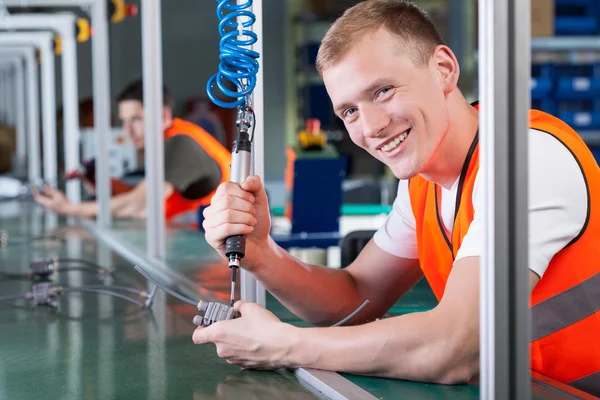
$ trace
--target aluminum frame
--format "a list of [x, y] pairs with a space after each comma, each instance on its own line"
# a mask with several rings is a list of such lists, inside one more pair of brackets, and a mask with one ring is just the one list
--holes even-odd
[[25, 68], [26, 96], [25, 94], [26, 105], [25, 109], [27, 113], [26, 133], [27, 139], [27, 163], [28, 179], [30, 183], [39, 184], [42, 180], [41, 158], [40, 127], [39, 122], [40, 114], [39, 105], [40, 101], [38, 75], [38, 66], [35, 53], [35, 47], [31, 46], [25, 46], [23, 47], [18, 47], [0, 48], [0, 58], [4, 55], [19, 55], [24, 58]]
[[25, 107], [25, 83], [24, 85], [25, 66], [22, 54], [17, 52], [4, 54], [0, 51], [0, 62], [9, 66], [13, 73], [12, 88], [14, 95], [11, 102], [14, 107], [14, 123], [16, 134], [16, 166], [16, 175], [21, 175], [21, 172], [24, 167], [27, 151]]
[[97, 223], [99, 228], [106, 229], [110, 228], [112, 221], [110, 206], [111, 191], [108, 164], [108, 152], [109, 136], [102, 133], [109, 132], [111, 127], [110, 118], [110, 55], [108, 49], [108, 25], [107, 4], [106, 0], [2, 0], [2, 5], [6, 7], [87, 7], [94, 29], [94, 34], [92, 38], [92, 57], [94, 114], [96, 142], [96, 191], [98, 204]]
[[43, 178], [46, 184], [55, 184], [57, 180], [57, 156], [56, 133], [56, 112], [55, 89], [55, 63], [53, 49], [53, 34], [49, 32], [18, 32], [16, 33], [0, 33], [0, 46], [34, 46], [40, 50], [42, 83], [42, 115], [43, 137]]
[[[253, 173], [259, 176], [264, 180], [264, 77], [263, 70], [264, 66], [263, 43], [262, 37], [263, 29], [263, 0], [254, 0], [250, 10], [256, 15], [256, 20], [251, 28], [258, 35], [258, 40], [251, 48], [261, 56], [257, 60], [259, 64], [259, 69], [256, 76], [256, 86], [251, 95], [253, 108], [255, 112], [255, 124], [252, 153], [253, 157]], [[254, 302], [262, 306], [266, 306], [266, 293], [263, 285], [244, 269], [240, 269], [240, 296], [242, 300], [247, 301]], [[237, 4], [242, 4], [247, 2], [247, 0], [237, 0]]]
[[2, 100], [4, 123], [12, 127], [15, 123], [14, 116], [14, 106], [13, 102], [14, 96], [14, 80], [13, 61], [4, 63], [0, 72], [2, 76], [2, 82], [0, 88]]
[[[48, 30], [54, 31], [62, 38], [62, 77], [64, 136], [64, 159], [66, 171], [71, 171], [79, 168], [81, 163], [80, 150], [80, 139], [78, 105], [78, 87], [76, 34], [75, 29], [77, 18], [74, 14], [65, 12], [54, 14], [24, 14], [10, 15], [0, 18], [0, 29], [11, 30], [27, 29]], [[66, 182], [66, 195], [70, 202], [81, 203], [81, 196], [80, 183], [74, 180]]]
[[163, 91], [161, 9], [161, 0], [147, 0], [142, 5], [142, 39], [143, 75], [145, 143], [147, 210], [146, 216], [147, 244], [146, 251], [150, 259], [159, 260], [164, 260], [166, 249], [166, 228], [164, 208], [164, 144], [163, 121]]
[[481, 398], [493, 400], [507, 399], [518, 400], [531, 398], [529, 341], [530, 337], [529, 303], [528, 234], [528, 110], [530, 106], [530, 61], [531, 57], [530, 8], [529, 2], [514, 0], [479, 0], [479, 89], [481, 101], [480, 110], [481, 170], [484, 175], [485, 221], [485, 245], [482, 257], [480, 291], [480, 360]]

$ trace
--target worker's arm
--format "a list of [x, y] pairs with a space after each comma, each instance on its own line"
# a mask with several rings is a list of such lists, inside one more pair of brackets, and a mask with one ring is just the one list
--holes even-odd
[[[271, 369], [282, 367], [304, 367], [402, 379], [449, 384], [466, 382], [479, 372], [479, 257], [468, 257], [457, 261], [449, 277], [443, 298], [437, 307], [429, 311], [404, 315], [356, 326], [329, 328], [300, 328], [282, 323], [270, 312], [253, 303], [237, 302], [236, 307], [242, 314], [241, 318], [217, 323], [207, 328], [198, 328], [194, 333], [194, 343], [215, 343], [219, 357], [226, 358], [228, 362], [248, 368]], [[530, 271], [530, 290], [540, 278]]]
[[352, 322], [361, 322], [382, 316], [394, 303], [423, 276], [416, 260], [397, 257], [385, 252], [372, 242], [368, 244], [354, 262], [347, 269], [339, 270], [303, 263], [278, 246], [269, 235], [270, 227], [270, 213], [266, 195], [259, 177], [253, 175], [240, 186], [231, 182], [222, 183], [212, 199], [211, 204], [204, 212], [205, 219], [203, 223], [207, 241], [224, 256], [225, 241], [228, 236], [240, 234], [246, 235], [246, 253], [241, 266], [249, 271], [284, 305], [301, 318], [317, 325], [327, 325], [337, 322], [348, 315], [367, 299], [372, 303]]
[[[410, 314], [382, 320], [360, 326], [335, 328], [293, 329], [295, 344], [291, 349], [289, 361], [284, 364], [369, 375], [449, 384], [466, 382], [479, 372], [479, 293], [480, 257], [468, 257], [457, 261], [450, 274], [444, 294], [438, 306], [430, 311]], [[539, 277], [530, 271], [530, 291], [538, 283]]]
[[[57, 213], [82, 218], [91, 218], [96, 216], [98, 211], [98, 203], [95, 201], [90, 202], [74, 203], [69, 202], [61, 191], [48, 187], [44, 189], [44, 195], [35, 195], [35, 200], [48, 210]], [[118, 218], [141, 218], [145, 217], [146, 209], [146, 182], [144, 180], [129, 192], [117, 195], [110, 199], [110, 207], [112, 215]], [[173, 190], [173, 186], [165, 182], [164, 187], [165, 198], [172, 194]]]
[[347, 316], [367, 299], [370, 303], [351, 323], [361, 323], [379, 318], [400, 298], [423, 277], [418, 260], [400, 258], [383, 251], [371, 240], [352, 263], [345, 269], [338, 269], [308, 264], [300, 261], [278, 246], [271, 239], [271, 245], [264, 250], [264, 260], [254, 273], [255, 277], [287, 308], [299, 317], [316, 325], [325, 326], [335, 323]]

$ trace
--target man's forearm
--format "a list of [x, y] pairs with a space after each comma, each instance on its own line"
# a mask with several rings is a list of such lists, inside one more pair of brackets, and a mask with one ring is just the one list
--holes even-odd
[[316, 325], [328, 325], [337, 322], [355, 310], [365, 299], [361, 299], [352, 278], [346, 271], [307, 264], [296, 259], [280, 247], [270, 238], [270, 247], [261, 251], [261, 263], [253, 272], [254, 276], [287, 308], [299, 317]]
[[292, 367], [304, 367], [367, 375], [449, 384], [466, 382], [478, 372], [478, 349], [477, 332], [468, 331], [454, 325], [434, 311], [414, 313], [357, 326], [329, 328], [293, 328], [291, 336], [292, 347], [284, 364]]
[[[76, 204], [70, 204], [66, 214], [80, 218], [92, 218], [96, 216], [98, 211], [98, 203], [94, 200], [89, 202], [84, 202]], [[110, 199], [110, 209], [112, 214], [116, 216], [123, 217], [122, 210], [128, 207], [131, 202], [131, 197], [129, 193], [125, 193], [116, 196]]]

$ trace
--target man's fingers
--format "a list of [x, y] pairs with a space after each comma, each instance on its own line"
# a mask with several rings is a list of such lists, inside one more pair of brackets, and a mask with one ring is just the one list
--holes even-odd
[[250, 313], [254, 311], [258, 308], [260, 308], [260, 306], [255, 303], [240, 300], [234, 303], [234, 311], [238, 312], [242, 315]]
[[207, 228], [215, 228], [225, 224], [244, 224], [253, 227], [255, 226], [257, 222], [255, 217], [251, 214], [247, 212], [226, 209], [221, 211], [216, 215], [212, 217], [205, 220]]
[[34, 198], [34, 200], [43, 206], [46, 207], [50, 204], [50, 199], [45, 196], [41, 195], [35, 195]]
[[227, 181], [221, 184], [218, 187], [214, 197], [220, 198], [221, 197], [235, 196], [246, 200], [254, 203], [254, 196], [247, 191], [242, 189], [239, 185], [234, 182]]
[[236, 235], [245, 235], [250, 234], [254, 231], [254, 227], [244, 224], [222, 224], [216, 227], [211, 227], [210, 231], [206, 224], [206, 219], [203, 223], [203, 227], [206, 233], [206, 238], [207, 242], [212, 243], [221, 243], [225, 238]]
[[202, 344], [213, 343], [212, 336], [212, 329], [211, 331], [212, 326], [208, 327], [197, 327], [193, 334], [192, 339], [195, 344]]
[[206, 219], [225, 210], [232, 210], [239, 211], [255, 215], [255, 209], [253, 204], [247, 200], [236, 196], [222, 196], [224, 197], [215, 198], [210, 206], [204, 209], [203, 214]]

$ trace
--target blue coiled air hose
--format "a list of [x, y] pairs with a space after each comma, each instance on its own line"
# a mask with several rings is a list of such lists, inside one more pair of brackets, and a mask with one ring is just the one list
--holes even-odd
[[[246, 97], [250, 95], [256, 86], [256, 77], [259, 67], [258, 59], [260, 53], [242, 46], [251, 46], [258, 41], [257, 35], [252, 30], [246, 29], [253, 25], [256, 19], [256, 15], [249, 10], [254, 0], [248, 0], [242, 4], [237, 4], [235, 0], [217, 0], [218, 5], [216, 13], [220, 22], [218, 27], [221, 38], [219, 43], [220, 55], [220, 61], [218, 73], [211, 77], [207, 83], [207, 93], [212, 102], [223, 108], [236, 108], [246, 103]], [[219, 91], [228, 98], [235, 100], [230, 101], [222, 100], [215, 95], [215, 82]], [[231, 90], [231, 86], [226, 83], [231, 82], [238, 90]]]

